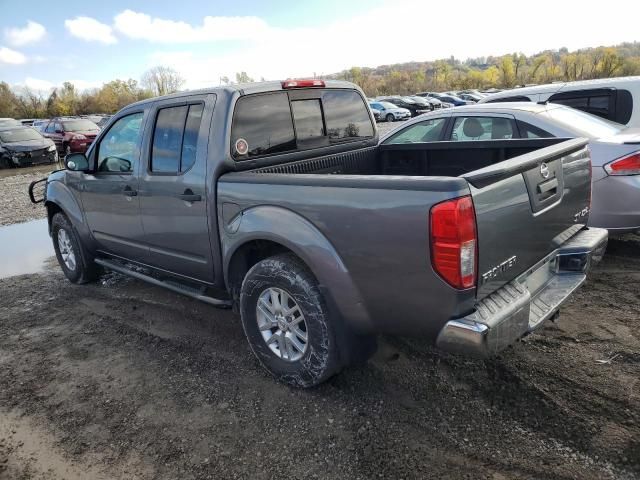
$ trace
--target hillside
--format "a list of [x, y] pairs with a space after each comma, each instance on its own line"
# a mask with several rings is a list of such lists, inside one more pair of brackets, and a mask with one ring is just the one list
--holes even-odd
[[360, 85], [369, 96], [385, 94], [406, 94], [427, 90], [444, 91], [453, 89], [486, 88], [494, 87], [511, 88], [519, 85], [548, 83], [561, 80], [568, 81], [619, 76], [640, 75], [640, 41], [606, 47], [588, 48], [570, 52], [565, 48], [544, 51], [528, 57], [521, 53], [515, 53], [499, 57], [486, 57], [472, 58], [462, 61], [453, 57], [431, 61], [415, 62], [379, 66], [375, 68], [355, 67], [327, 77], [352, 81]]

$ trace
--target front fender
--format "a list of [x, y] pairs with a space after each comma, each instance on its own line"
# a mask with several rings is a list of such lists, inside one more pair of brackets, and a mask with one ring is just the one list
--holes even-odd
[[81, 206], [77, 198], [65, 183], [59, 180], [48, 181], [46, 192], [45, 206], [49, 209], [53, 203], [65, 213], [78, 233], [85, 238], [89, 236], [89, 230], [83, 215]]
[[302, 259], [319, 281], [321, 290], [329, 296], [328, 300], [350, 327], [359, 332], [367, 332], [372, 330], [372, 325], [361, 296], [340, 256], [328, 239], [308, 220], [292, 211], [281, 207], [271, 206], [258, 206], [246, 210], [239, 214], [239, 226], [233, 234], [221, 227], [223, 259], [225, 282], [229, 287], [229, 265], [234, 254], [242, 245], [255, 240], [266, 240], [278, 243], [289, 249]]

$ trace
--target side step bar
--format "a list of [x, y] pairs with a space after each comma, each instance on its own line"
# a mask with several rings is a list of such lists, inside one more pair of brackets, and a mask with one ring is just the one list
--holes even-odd
[[231, 308], [233, 303], [229, 300], [221, 299], [205, 295], [196, 288], [181, 284], [175, 281], [169, 280], [165, 281], [146, 274], [131, 270], [115, 262], [101, 258], [95, 258], [95, 263], [108, 269], [167, 289], [193, 298], [220, 308]]

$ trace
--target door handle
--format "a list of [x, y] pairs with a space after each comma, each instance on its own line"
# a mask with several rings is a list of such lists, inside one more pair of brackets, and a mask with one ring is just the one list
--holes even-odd
[[180, 199], [189, 202], [194, 202], [201, 201], [202, 199], [201, 195], [197, 194], [189, 193], [187, 193], [191, 191], [186, 191], [186, 192], [178, 196]]
[[130, 186], [126, 186], [123, 191], [123, 193], [125, 196], [132, 197], [137, 196], [138, 192], [137, 191], [132, 189]]

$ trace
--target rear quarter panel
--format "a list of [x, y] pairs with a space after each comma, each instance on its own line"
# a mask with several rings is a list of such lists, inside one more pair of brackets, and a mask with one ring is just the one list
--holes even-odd
[[[254, 174], [248, 172], [227, 174], [221, 177], [218, 186], [218, 210], [225, 265], [236, 249], [247, 241], [261, 235], [274, 241], [278, 238], [302, 257], [331, 296], [341, 315], [356, 331], [436, 336], [441, 327], [450, 317], [464, 314], [473, 309], [475, 289], [459, 292], [450, 287], [433, 271], [430, 258], [428, 225], [431, 206], [444, 200], [470, 193], [464, 179], [413, 177], [376, 177], [333, 175], [300, 175]], [[225, 220], [222, 213], [225, 204], [236, 204], [241, 213]], [[254, 213], [266, 206], [265, 214], [290, 218], [286, 222], [268, 221]], [[362, 317], [352, 316], [353, 304], [360, 304], [365, 311]], [[240, 222], [233, 234], [225, 227], [225, 223]], [[300, 236], [303, 226], [308, 224], [310, 233]]]

